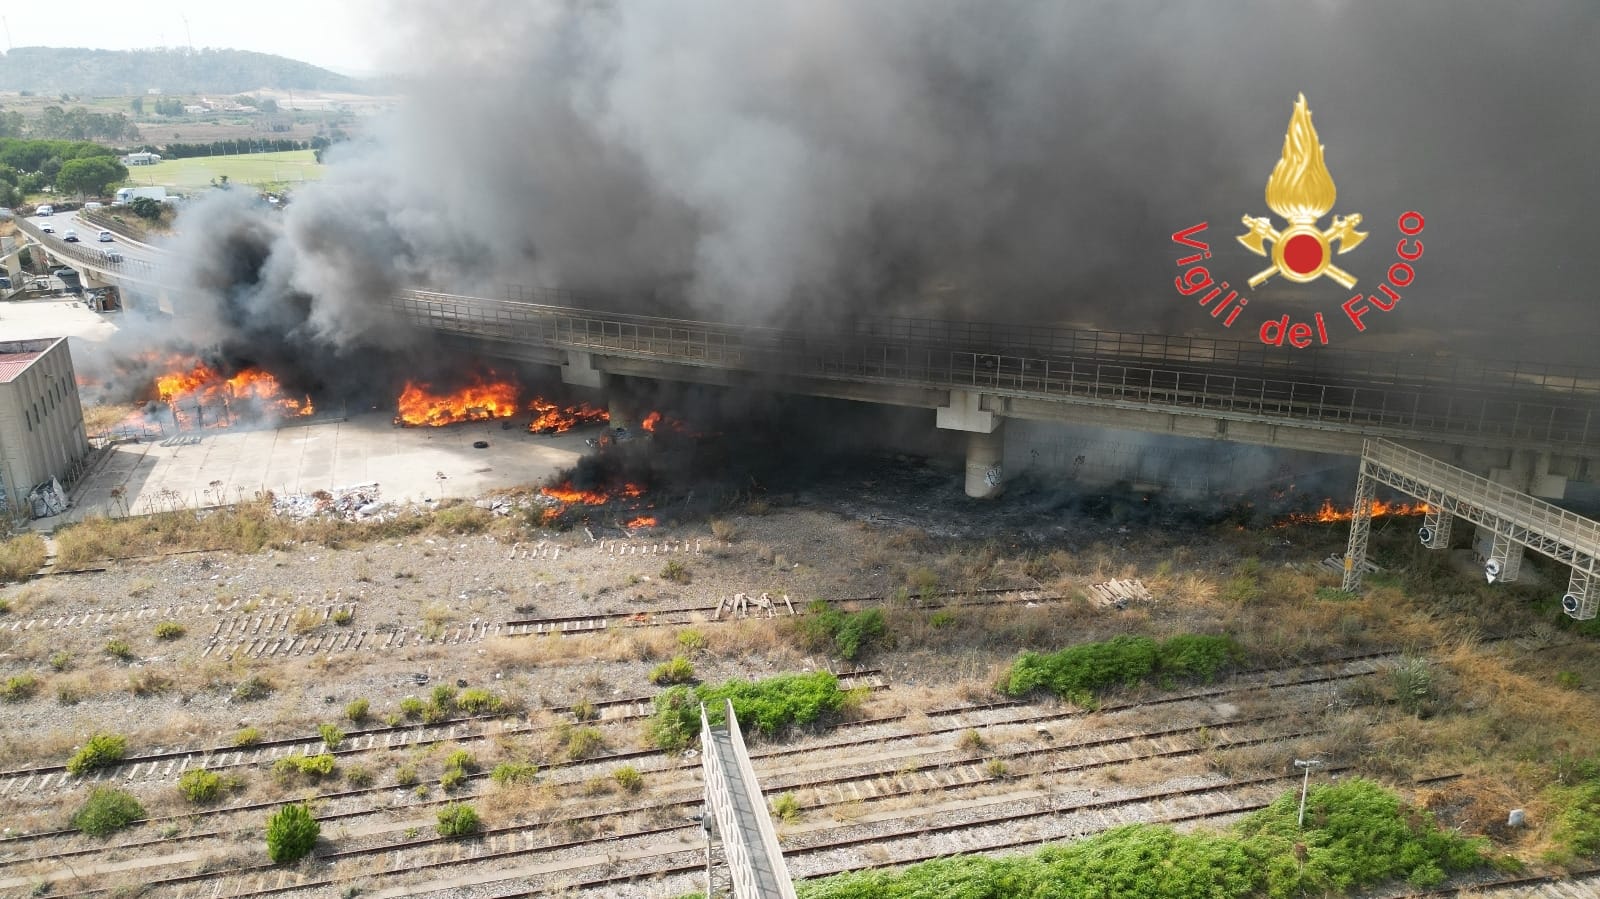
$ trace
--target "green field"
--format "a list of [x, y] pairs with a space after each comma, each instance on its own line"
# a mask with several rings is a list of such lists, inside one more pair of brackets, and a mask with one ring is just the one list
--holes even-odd
[[316, 180], [322, 176], [323, 168], [314, 161], [314, 150], [301, 150], [225, 156], [205, 156], [163, 161], [152, 166], [129, 166], [128, 186], [161, 186], [180, 192], [190, 192], [208, 187], [212, 181], [226, 175], [231, 183], [261, 186], [282, 185], [291, 187], [297, 183]]

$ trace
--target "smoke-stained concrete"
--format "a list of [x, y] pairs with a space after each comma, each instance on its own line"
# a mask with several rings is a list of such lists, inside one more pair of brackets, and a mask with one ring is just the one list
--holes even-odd
[[1339, 322], [1338, 348], [1488, 350], [1497, 356], [1587, 362], [1600, 314], [1591, 297], [1600, 259], [1580, 246], [1600, 176], [1587, 155], [1600, 131], [1600, 107], [1585, 95], [1600, 77], [1600, 22], [1588, 0], [1553, 0], [1516, 10], [1435, 0], [1399, 4], [1235, 2], [1078, 4], [929, 0], [615, 3], [406, 0], [373, 29], [408, 75], [405, 106], [364, 141], [334, 150], [324, 182], [302, 188], [279, 221], [241, 203], [208, 203], [185, 215], [185, 234], [205, 215], [200, 278], [220, 299], [202, 329], [255, 341], [265, 333], [331, 360], [361, 349], [407, 350], [406, 336], [369, 307], [372, 296], [417, 283], [468, 292], [508, 282], [597, 290], [626, 307], [790, 325], [890, 313], [1243, 337], [1264, 317], [1337, 308], [1348, 292], [1325, 280], [1296, 288], [1274, 283], [1252, 293], [1251, 327], [1226, 332], [1173, 291], [1174, 231], [1206, 219], [1218, 277], [1245, 277], [1262, 263], [1233, 241], [1241, 214], [1267, 215], [1262, 193], [1298, 91], [1307, 95], [1339, 195], [1334, 214], [1362, 213], [1373, 239], [1339, 261], [1371, 293], [1394, 258], [1395, 219], [1408, 208], [1427, 214], [1426, 255], [1402, 303], [1361, 336]]

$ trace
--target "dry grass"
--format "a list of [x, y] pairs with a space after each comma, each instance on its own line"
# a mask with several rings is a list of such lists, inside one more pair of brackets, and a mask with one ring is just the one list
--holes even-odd
[[36, 534], [28, 533], [11, 537], [0, 544], [0, 583], [18, 581], [30, 576], [44, 566], [47, 557], [46, 546], [43, 538]]

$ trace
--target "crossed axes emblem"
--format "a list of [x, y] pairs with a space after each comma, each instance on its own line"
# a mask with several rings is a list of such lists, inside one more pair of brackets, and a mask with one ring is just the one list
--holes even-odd
[[[1243, 216], [1242, 223], [1251, 230], [1237, 237], [1240, 243], [1258, 255], [1272, 257], [1273, 265], [1250, 278], [1248, 282], [1252, 289], [1278, 273], [1291, 280], [1303, 283], [1325, 274], [1345, 288], [1352, 288], [1358, 279], [1331, 263], [1331, 247], [1336, 241], [1339, 245], [1338, 253], [1343, 254], [1356, 248], [1369, 235], [1355, 230], [1362, 220], [1360, 213], [1349, 216], [1335, 216], [1329, 229], [1319, 231], [1314, 226], [1314, 221], [1295, 221], [1284, 233], [1276, 230], [1268, 217]], [[1298, 238], [1305, 238], [1317, 241], [1320, 262], [1316, 267], [1303, 271], [1294, 270], [1284, 262], [1284, 250], [1287, 242]], [[1265, 246], [1265, 241], [1274, 244], [1270, 252]]]

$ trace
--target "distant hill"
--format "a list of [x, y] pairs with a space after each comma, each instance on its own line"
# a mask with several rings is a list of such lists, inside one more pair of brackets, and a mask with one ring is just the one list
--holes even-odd
[[365, 93], [363, 82], [313, 65], [275, 55], [227, 49], [161, 49], [124, 51], [72, 48], [21, 47], [0, 56], [0, 90], [31, 91], [35, 93], [114, 96], [141, 95], [156, 87], [167, 93], [237, 93], [262, 88]]

